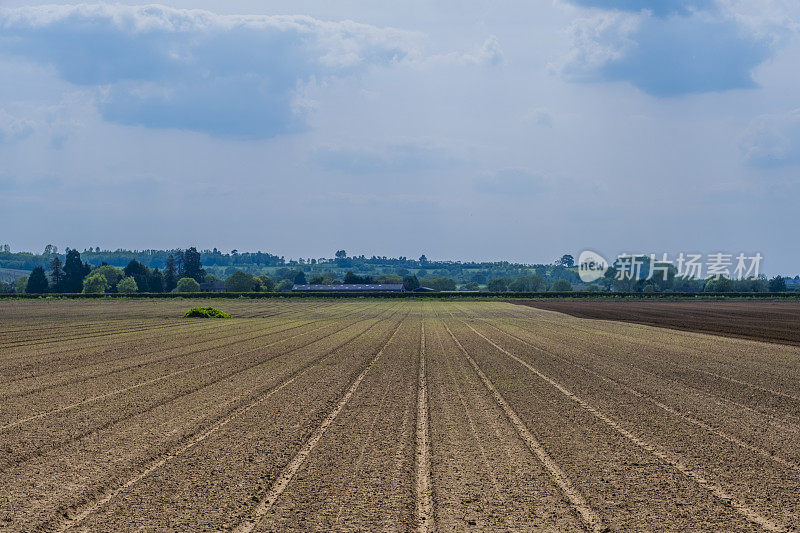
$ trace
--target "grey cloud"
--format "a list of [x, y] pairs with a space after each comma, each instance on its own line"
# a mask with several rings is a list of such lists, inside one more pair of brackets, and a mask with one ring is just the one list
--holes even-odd
[[756, 87], [751, 71], [773, 54], [772, 42], [765, 36], [753, 33], [733, 18], [711, 13], [695, 13], [685, 16], [659, 17], [647, 13], [637, 14], [610, 12], [576, 22], [572, 29], [574, 48], [562, 71], [568, 80], [580, 82], [627, 82], [651, 95], [666, 97]]
[[0, 10], [0, 52], [11, 53], [54, 68], [63, 79], [77, 85], [105, 88], [99, 109], [106, 120], [155, 128], [178, 128], [205, 132], [211, 135], [262, 139], [304, 128], [302, 118], [295, 115], [292, 105], [298, 84], [317, 78], [354, 74], [376, 65], [390, 65], [413, 52], [412, 38], [407, 32], [348, 22], [326, 22], [303, 16], [225, 16], [197, 10], [180, 10], [161, 6], [81, 5], [73, 6], [46, 6]]
[[714, 7], [714, 0], [568, 0], [570, 3], [584, 7], [634, 12], [648, 11], [657, 16], [665, 16], [677, 14], [687, 14], [699, 10], [709, 9]]
[[746, 161], [753, 166], [764, 167], [774, 167], [800, 164], [800, 109], [783, 114], [762, 115], [753, 120], [741, 137], [739, 146], [743, 153]]

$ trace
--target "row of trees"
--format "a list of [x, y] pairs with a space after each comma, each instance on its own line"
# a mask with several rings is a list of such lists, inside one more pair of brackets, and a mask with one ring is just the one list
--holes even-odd
[[41, 266], [35, 267], [29, 276], [17, 279], [15, 283], [15, 291], [35, 294], [54, 293], [117, 293], [152, 292], [157, 293], [176, 290], [183, 278], [199, 283], [205, 280], [206, 274], [202, 266], [200, 255], [194, 247], [184, 251], [179, 250], [169, 255], [163, 273], [158, 267], [151, 269], [133, 258], [123, 269], [105, 263], [94, 268], [82, 260], [80, 252], [68, 249], [63, 263], [58, 255], [54, 255], [49, 264], [49, 273]]
[[[491, 292], [519, 292], [568, 291], [580, 281], [574, 268], [574, 257], [565, 254], [551, 265], [535, 265], [515, 270], [519, 274], [495, 277], [478, 272], [467, 279], [448, 276], [446, 270], [427, 270], [433, 263], [423, 256], [418, 261], [402, 260], [423, 266], [415, 271], [401, 268], [394, 273], [373, 274], [312, 269], [308, 274], [310, 262], [274, 269], [272, 276], [256, 274], [238, 269], [225, 269], [225, 289], [232, 292], [288, 291], [293, 284], [332, 284], [403, 283], [408, 291], [421, 286], [440, 291], [455, 290], [460, 285], [462, 289], [478, 290], [483, 286]], [[55, 247], [49, 245], [45, 252], [50, 259], [48, 267], [35, 266], [29, 276], [17, 279], [13, 286], [0, 283], [0, 290], [39, 294], [88, 292], [95, 293], [170, 292], [196, 292], [201, 282], [222, 281], [205, 270], [202, 253], [193, 247], [185, 250], [173, 250], [166, 255], [163, 268], [149, 266], [133, 258], [122, 268], [105, 263], [92, 267], [77, 250], [67, 249], [63, 262]], [[674, 267], [670, 268], [667, 277], [656, 276], [648, 280], [644, 275], [637, 279], [620, 279], [613, 265], [600, 280], [588, 286], [588, 290], [626, 292], [779, 292], [788, 290], [787, 279], [779, 276], [769, 279], [762, 276], [754, 279], [742, 280], [719, 278], [705, 280], [677, 277]], [[387, 258], [348, 258], [345, 250], [338, 250], [330, 264], [347, 258], [368, 263]], [[7, 247], [0, 247], [0, 255], [11, 253]], [[223, 255], [214, 249], [213, 256]], [[153, 257], [161, 252], [149, 251]], [[649, 272], [649, 262], [643, 272]]]
[[[249, 273], [254, 276], [267, 275], [278, 282], [284, 279], [292, 281], [298, 271], [302, 271], [308, 279], [322, 275], [332, 274], [339, 282], [348, 270], [359, 276], [375, 278], [382, 275], [394, 275], [402, 277], [415, 274], [418, 278], [448, 277], [460, 285], [473, 282], [484, 286], [489, 280], [501, 277], [515, 278], [524, 275], [535, 273], [552, 280], [566, 279], [572, 283], [579, 281], [570, 261], [562, 261], [563, 257], [550, 265], [538, 264], [528, 265], [504, 261], [492, 262], [430, 261], [424, 254], [418, 258], [355, 255], [351, 256], [343, 249], [337, 250], [332, 258], [308, 258], [288, 259], [264, 252], [239, 252], [235, 249], [226, 254], [216, 249], [198, 251], [191, 247], [199, 255], [197, 262], [202, 262], [206, 271], [224, 279], [239, 270]], [[167, 269], [170, 258], [179, 266], [183, 250], [102, 250], [98, 247], [90, 247], [81, 252], [84, 261], [93, 265], [109, 264], [123, 269], [133, 259], [151, 269], [159, 268], [162, 272]], [[0, 267], [30, 271], [37, 266], [41, 266], [47, 271], [53, 258], [59, 256], [63, 262], [64, 257], [54, 245], [48, 245], [43, 253], [11, 252], [10, 246], [0, 246]], [[188, 275], [200, 283], [202, 279]]]

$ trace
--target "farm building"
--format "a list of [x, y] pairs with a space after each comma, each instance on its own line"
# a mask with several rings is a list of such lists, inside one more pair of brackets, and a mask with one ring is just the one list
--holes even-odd
[[313, 284], [299, 285], [295, 284], [292, 288], [292, 292], [403, 292], [403, 284]]
[[199, 292], [211, 292], [218, 293], [227, 292], [224, 282], [220, 281], [213, 281], [199, 284]]

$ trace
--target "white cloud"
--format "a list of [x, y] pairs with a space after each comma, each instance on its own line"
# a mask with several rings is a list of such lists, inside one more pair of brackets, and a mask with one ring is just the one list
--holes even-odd
[[452, 52], [445, 54], [435, 55], [428, 57], [418, 58], [424, 64], [443, 65], [480, 66], [496, 66], [502, 64], [504, 60], [504, 54], [498, 40], [495, 36], [489, 36], [481, 45], [476, 47], [471, 52]]
[[8, 143], [24, 139], [32, 135], [35, 129], [35, 123], [30, 120], [13, 116], [0, 107], [0, 143]]

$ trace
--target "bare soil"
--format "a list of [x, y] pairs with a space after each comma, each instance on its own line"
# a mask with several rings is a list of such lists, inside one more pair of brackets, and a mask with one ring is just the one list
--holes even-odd
[[512, 302], [522, 305], [569, 314], [575, 317], [619, 321], [690, 331], [710, 333], [732, 337], [756, 339], [764, 341], [800, 345], [800, 302], [790, 301], [640, 301], [533, 300]]
[[[347, 300], [298, 302], [228, 300], [213, 302], [235, 317], [225, 321], [180, 319], [185, 301], [0, 301], [0, 531], [497, 531], [798, 531], [800, 514], [800, 348], [760, 337], [759, 341], [607, 320], [591, 320], [510, 303]], [[722, 325], [728, 308], [732, 323], [748, 310], [727, 305], [705, 310]]]

